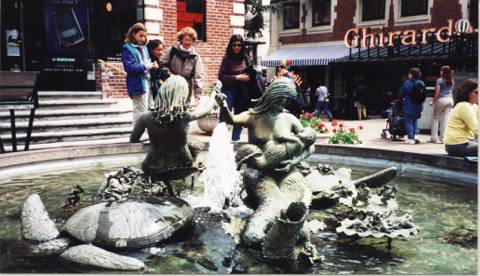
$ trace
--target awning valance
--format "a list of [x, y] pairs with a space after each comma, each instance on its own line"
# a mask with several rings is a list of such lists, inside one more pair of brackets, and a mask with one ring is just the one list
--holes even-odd
[[343, 44], [337, 44], [335, 45], [322, 45], [316, 46], [294, 47], [287, 47], [281, 48], [275, 51], [261, 61], [261, 66], [274, 67], [279, 66], [282, 60], [291, 61], [291, 66], [318, 66], [325, 65], [334, 60], [347, 56], [349, 53], [349, 49]]

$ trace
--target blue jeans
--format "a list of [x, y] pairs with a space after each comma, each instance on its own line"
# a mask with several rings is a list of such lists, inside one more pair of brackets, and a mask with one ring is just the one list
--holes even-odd
[[407, 133], [408, 139], [415, 139], [415, 135], [418, 131], [417, 125], [418, 117], [416, 116], [412, 116], [405, 114], [405, 121], [404, 119], [405, 128]]
[[[232, 111], [232, 107], [235, 115], [240, 113], [244, 111], [239, 107], [235, 104], [235, 89], [228, 89], [230, 90], [226, 90], [223, 92], [226, 96], [226, 100], [227, 104], [229, 110]], [[237, 141], [241, 138], [240, 137], [242, 130], [243, 127], [238, 125], [234, 125], [232, 133], [232, 141]], [[220, 115], [220, 122], [224, 122], [225, 120], [224, 116]]]
[[319, 116], [320, 114], [324, 112], [326, 113], [329, 120], [332, 120], [333, 118], [333, 116], [328, 107], [328, 103], [324, 101], [318, 101], [316, 102], [315, 111], [315, 116]]

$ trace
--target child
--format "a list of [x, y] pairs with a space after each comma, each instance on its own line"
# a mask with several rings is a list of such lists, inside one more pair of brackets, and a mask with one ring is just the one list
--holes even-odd
[[135, 23], [128, 31], [125, 38], [125, 44], [123, 45], [122, 60], [124, 68], [127, 73], [126, 82], [129, 96], [132, 100], [133, 108], [133, 125], [142, 112], [146, 112], [148, 107], [153, 107], [153, 98], [150, 92], [149, 85], [149, 80], [150, 78], [149, 71], [158, 68], [158, 63], [150, 61], [148, 50], [145, 45], [147, 41], [147, 32], [145, 26], [141, 23]]

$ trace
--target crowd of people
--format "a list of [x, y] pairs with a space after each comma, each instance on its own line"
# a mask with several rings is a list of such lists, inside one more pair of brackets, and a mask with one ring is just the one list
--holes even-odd
[[[132, 101], [134, 123], [144, 111], [154, 108], [154, 101], [162, 84], [171, 74], [183, 77], [188, 83], [187, 106], [196, 105], [203, 90], [205, 77], [202, 59], [192, 44], [198, 39], [194, 28], [186, 27], [177, 34], [177, 42], [166, 50], [162, 40], [154, 39], [147, 42], [147, 30], [143, 24], [137, 22], [127, 32], [123, 49], [122, 62], [127, 73], [126, 82], [129, 95]], [[440, 77], [435, 84], [435, 94], [429, 103], [433, 109], [433, 117], [431, 125], [430, 143], [444, 143], [447, 153], [454, 156], [476, 156], [477, 146], [476, 142], [478, 125], [477, 104], [477, 80], [466, 80], [455, 88], [453, 70], [448, 66], [441, 66]], [[219, 69], [218, 78], [223, 84], [222, 91], [225, 96], [228, 108], [235, 114], [239, 114], [253, 107], [254, 100], [260, 97], [265, 87], [265, 79], [256, 75], [246, 51], [245, 41], [241, 35], [236, 34], [231, 36]], [[422, 113], [426, 96], [426, 90], [419, 68], [410, 68], [407, 80], [402, 83], [398, 96], [393, 102], [399, 106], [403, 112], [404, 129], [407, 136], [406, 144], [417, 144], [421, 142], [416, 138], [418, 131], [418, 121]], [[333, 120], [333, 115], [330, 109], [330, 96], [326, 85], [318, 82], [315, 88], [304, 84], [302, 78], [283, 63], [277, 69], [275, 77], [285, 77], [293, 80], [297, 88], [297, 99], [284, 107], [291, 113], [298, 116], [312, 107], [314, 116], [325, 115], [329, 121]], [[356, 82], [352, 97], [359, 121], [367, 118], [368, 87], [365, 80]], [[232, 130], [232, 141], [238, 141], [243, 128], [237, 124]], [[222, 115], [219, 121], [226, 121]]]

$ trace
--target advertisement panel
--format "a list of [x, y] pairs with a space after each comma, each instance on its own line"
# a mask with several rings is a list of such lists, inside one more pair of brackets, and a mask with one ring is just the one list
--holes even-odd
[[87, 0], [45, 0], [45, 27], [46, 45], [48, 58], [44, 68], [44, 72], [72, 73], [80, 74], [86, 77], [87, 71], [92, 69], [90, 50], [89, 31], [88, 5]]

